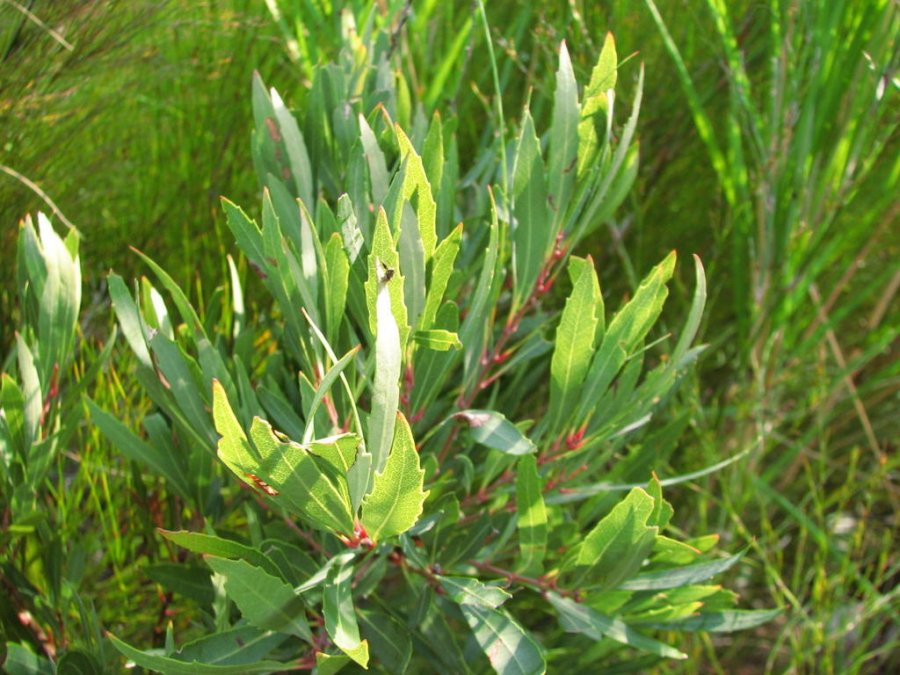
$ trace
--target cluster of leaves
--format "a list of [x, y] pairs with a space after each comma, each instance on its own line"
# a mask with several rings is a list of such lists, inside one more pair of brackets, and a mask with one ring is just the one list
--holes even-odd
[[[203, 600], [211, 634], [177, 648], [171, 627], [163, 650], [140, 651], [111, 636], [115, 647], [140, 666], [166, 672], [256, 672], [305, 667], [331, 673], [350, 662], [397, 671], [424, 666], [455, 671], [542, 672], [548, 664], [575, 667], [622, 659], [626, 647], [645, 653], [637, 666], [685, 655], [645, 633], [649, 630], [733, 630], [767, 621], [773, 613], [737, 611], [734, 593], [704, 582], [734, 566], [740, 556], [714, 557], [715, 536], [678, 541], [665, 534], [672, 512], [651, 469], [664, 466], [686, 419], [650, 425], [700, 351], [691, 347], [702, 314], [706, 284], [698, 261], [695, 298], [677, 344], [650, 369], [646, 339], [660, 315], [675, 264], [674, 253], [661, 262], [609, 322], [592, 259], [570, 254], [621, 202], [634, 179], [638, 152], [633, 140], [641, 91], [623, 130], [613, 134], [617, 57], [611, 36], [580, 95], [564, 43], [560, 49], [552, 122], [542, 141], [526, 108], [516, 139], [508, 143], [501, 124], [495, 147], [487, 148], [470, 176], [459, 177], [453, 120], [427, 119], [393, 63], [388, 35], [358, 32], [347, 14], [340, 62], [317, 68], [301, 120], [255, 78], [253, 155], [263, 189], [261, 226], [226, 200], [227, 221], [247, 264], [230, 261], [230, 292], [219, 288], [199, 313], [165, 271], [145, 257], [176, 310], [146, 278], [131, 293], [120, 277], [110, 275], [109, 290], [123, 334], [137, 358], [137, 376], [159, 409], [144, 419], [145, 440], [93, 403], [92, 420], [127, 456], [160, 473], [179, 504], [204, 516], [206, 532], [164, 531], [167, 540], [203, 556], [210, 573], [165, 579], [171, 590]], [[254, 288], [271, 295], [272, 309], [251, 320], [244, 300]], [[221, 525], [242, 504], [248, 537], [240, 542]], [[562, 311], [553, 284], [564, 268], [571, 282]], [[223, 464], [250, 489], [235, 493], [222, 471]]]
[[[78, 320], [81, 306], [81, 273], [78, 235], [73, 229], [64, 239], [55, 232], [48, 218], [42, 213], [37, 216], [37, 231], [30, 216], [20, 226], [17, 253], [19, 304], [22, 314], [15, 337], [15, 349], [3, 367], [0, 391], [0, 591], [0, 632], [4, 637], [0, 650], [6, 672], [29, 672], [38, 667], [38, 659], [24, 644], [34, 640], [51, 644], [55, 638], [74, 638], [64, 615], [73, 610], [79, 617], [81, 643], [102, 652], [100, 632], [95, 614], [84, 605], [77, 590], [87, 564], [87, 549], [81, 545], [67, 550], [65, 533], [59, 531], [60, 512], [69, 508], [63, 495], [72, 476], [64, 451], [71, 446], [84, 416], [81, 401], [86, 388], [109, 358], [115, 335], [102, 352], [92, 355], [90, 366], [75, 374]], [[87, 651], [71, 648], [58, 653], [59, 670], [96, 667], [96, 661]]]

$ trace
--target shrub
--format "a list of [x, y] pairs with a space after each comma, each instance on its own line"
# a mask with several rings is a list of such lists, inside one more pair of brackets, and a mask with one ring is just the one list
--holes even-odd
[[108, 285], [120, 326], [139, 363], [137, 375], [160, 410], [146, 418], [147, 441], [136, 436], [111, 414], [92, 404], [93, 421], [125, 454], [166, 477], [166, 488], [188, 514], [203, 516], [203, 532], [164, 530], [165, 539], [203, 556], [209, 572], [165, 579], [170, 590], [202, 601], [205, 635], [177, 648], [171, 624], [163, 650], [141, 651], [112, 636], [114, 646], [139, 666], [166, 672], [263, 672], [299, 667], [331, 673], [350, 663], [399, 673], [406, 670], [542, 672], [549, 667], [596, 667], [628, 658], [634, 668], [685, 655], [648, 631], [730, 631], [767, 621], [774, 612], [734, 610], [736, 594], [708, 581], [734, 566], [741, 556], [714, 555], [715, 536], [675, 539], [662, 483], [652, 471], [665, 465], [687, 420], [683, 414], [655, 423], [703, 347], [692, 347], [705, 300], [705, 279], [697, 260], [695, 297], [676, 344], [664, 350], [665, 337], [646, 343], [663, 307], [676, 259], [674, 252], [655, 267], [609, 321], [592, 258], [574, 256], [583, 240], [610, 216], [631, 187], [638, 163], [634, 139], [642, 74], [631, 114], [621, 130], [613, 123], [618, 65], [610, 35], [580, 96], [564, 43], [560, 48], [551, 126], [541, 138], [527, 109], [512, 141], [503, 126], [467, 176], [460, 176], [454, 119], [426, 118], [395, 64], [387, 35], [358, 33], [347, 15], [341, 60], [317, 68], [299, 120], [257, 76], [253, 84], [253, 158], [263, 189], [260, 225], [226, 199], [226, 219], [247, 264], [229, 259], [230, 280], [197, 310], [164, 270], [145, 258], [175, 309], [147, 279], [131, 295], [121, 278], [111, 274]]

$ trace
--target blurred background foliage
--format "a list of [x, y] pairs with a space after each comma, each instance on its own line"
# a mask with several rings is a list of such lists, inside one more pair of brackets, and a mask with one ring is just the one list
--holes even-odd
[[[585, 81], [607, 31], [615, 33], [619, 54], [636, 59], [619, 78], [628, 101], [640, 61], [646, 65], [639, 177], [628, 201], [590, 246], [606, 297], [621, 298], [670, 249], [699, 254], [706, 265], [711, 296], [703, 336], [711, 345], [690, 395], [679, 403], [691, 412], [691, 428], [674, 460], [684, 472], [751, 448], [746, 461], [670, 494], [686, 529], [712, 529], [753, 550], [736, 584], [750, 606], [789, 606], [786, 618], [748, 633], [696, 640], [693, 650], [704, 671], [887, 672], [898, 665], [898, 463], [898, 253], [898, 9], [895, 1], [677, 0], [658, 4], [617, 0], [525, 3], [495, 0], [487, 5], [506, 116], [517, 119], [527, 99], [539, 128], [546, 128], [559, 40], [566, 39], [578, 80]], [[258, 188], [250, 155], [250, 74], [256, 69], [295, 106], [302, 106], [314, 64], [338, 56], [340, 19], [337, 6], [352, 5], [361, 21], [389, 29], [426, 112], [453, 109], [459, 114], [460, 175], [479, 171], [479, 152], [496, 131], [494, 89], [475, 6], [468, 2], [328, 2], [324, 0], [0, 0], [0, 304], [0, 352], [10, 353], [17, 319], [13, 257], [18, 222], [27, 212], [59, 210], [80, 233], [85, 302], [76, 372], [82, 373], [111, 328], [103, 276], [110, 267], [129, 280], [146, 269], [128, 247], [143, 249], [199, 301], [227, 276], [224, 253], [233, 251], [218, 196], [255, 204]], [[141, 574], [140, 564], [161, 557], [154, 487], [89, 428], [73, 436], [67, 488], [54, 498], [63, 549], [74, 562], [91, 558], [100, 622], [127, 638], [140, 621], [122, 627], [118, 600], [140, 598], [161, 632], [165, 604], [152, 601], [158, 589]], [[133, 429], [149, 404], [129, 381], [130, 357], [121, 348], [87, 389], [95, 400], [117, 401]], [[688, 266], [666, 312], [681, 316], [690, 300]]]

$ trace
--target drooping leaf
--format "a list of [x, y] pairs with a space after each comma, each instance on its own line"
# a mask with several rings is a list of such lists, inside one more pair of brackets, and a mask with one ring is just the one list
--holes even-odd
[[596, 641], [608, 638], [620, 643], [667, 658], [686, 659], [687, 655], [672, 647], [647, 636], [634, 629], [620, 619], [608, 616], [583, 604], [577, 603], [554, 592], [549, 592], [546, 597], [559, 613], [561, 626], [568, 632], [580, 633]]
[[134, 648], [118, 639], [115, 635], [108, 633], [107, 637], [115, 648], [128, 659], [143, 668], [172, 675], [237, 675], [257, 673], [269, 673], [290, 669], [291, 664], [270, 660], [262, 660], [251, 663], [241, 663], [230, 665], [203, 663], [195, 660], [185, 661], [173, 657], [163, 656], [153, 652], [145, 652]]
[[470, 409], [453, 414], [454, 418], [465, 423], [468, 427], [470, 433], [475, 441], [490, 448], [498, 450], [506, 454], [517, 456], [536, 452], [536, 446], [520, 430], [500, 413], [494, 411]]
[[159, 528], [159, 533], [177, 545], [193, 552], [223, 558], [238, 560], [243, 560], [254, 566], [259, 567], [271, 575], [277, 576], [279, 572], [278, 567], [267, 557], [256, 548], [229, 539], [197, 532], [182, 531], [171, 531]]
[[91, 419], [112, 444], [129, 459], [143, 464], [164, 477], [173, 490], [183, 498], [188, 499], [191, 493], [186, 477], [185, 467], [179, 456], [172, 454], [164, 447], [152, 446], [140, 438], [115, 417], [99, 408], [94, 402], [88, 398], [87, 402], [91, 413]]
[[294, 635], [311, 643], [312, 638], [305, 614], [305, 604], [301, 597], [285, 582], [262, 569], [242, 560], [235, 560], [208, 556], [205, 561], [217, 573], [225, 577], [225, 588], [229, 598], [237, 605], [245, 619], [258, 628]]
[[371, 539], [375, 542], [403, 533], [415, 524], [422, 512], [424, 502], [428, 493], [423, 490], [424, 472], [419, 465], [419, 457], [409, 425], [402, 413], [398, 413], [392, 447], [383, 472], [376, 473], [372, 492], [363, 500], [361, 521]]
[[541, 647], [531, 635], [505, 611], [476, 604], [467, 603], [459, 605], [477, 641], [497, 673], [501, 675], [534, 675], [546, 672], [546, 663]]
[[677, 567], [673, 569], [648, 572], [638, 575], [625, 581], [619, 585], [620, 589], [639, 591], [671, 589], [701, 582], [728, 570], [743, 557], [743, 552], [725, 559]]

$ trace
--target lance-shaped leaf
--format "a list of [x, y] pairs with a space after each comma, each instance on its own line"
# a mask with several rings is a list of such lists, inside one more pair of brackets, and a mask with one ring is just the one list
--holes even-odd
[[415, 214], [419, 230], [425, 261], [431, 260], [437, 242], [436, 233], [436, 206], [421, 157], [416, 152], [411, 141], [399, 125], [395, 124], [394, 129], [400, 151], [400, 157], [403, 167], [402, 172], [402, 182], [398, 184], [399, 191], [393, 186], [385, 201], [389, 221], [395, 228], [401, 221], [403, 204], [412, 203], [415, 196]]
[[500, 228], [493, 193], [489, 191], [491, 203], [491, 217], [489, 233], [489, 240], [478, 281], [474, 291], [473, 299], [459, 333], [464, 347], [464, 390], [469, 390], [474, 384], [491, 324], [487, 319], [490, 308], [492, 292], [498, 284], [498, 270], [502, 267], [498, 263], [500, 256]]
[[540, 152], [540, 145], [530, 113], [526, 111], [516, 153], [514, 180], [514, 199], [513, 214], [516, 222], [512, 234], [514, 258], [514, 308], [521, 307], [534, 289], [543, 266], [555, 240], [552, 218], [547, 199], [548, 193], [544, 166]]
[[596, 641], [606, 638], [663, 657], [677, 659], [686, 659], [687, 655], [667, 645], [637, 631], [618, 618], [611, 617], [583, 604], [577, 603], [550, 591], [546, 597], [559, 613], [561, 626], [568, 632], [580, 633]]
[[404, 532], [415, 524], [422, 512], [424, 502], [428, 493], [423, 490], [425, 472], [420, 467], [418, 454], [409, 424], [402, 413], [398, 413], [391, 452], [387, 460], [384, 471], [375, 475], [373, 491], [363, 500], [361, 521], [369, 537], [376, 542]]
[[302, 445], [289, 441], [285, 443], [276, 437], [270, 425], [259, 418], [254, 418], [251, 433], [255, 449], [237, 421], [219, 382], [213, 381], [213, 414], [217, 430], [222, 436], [218, 445], [218, 455], [233, 472], [246, 483], [263, 492], [290, 512], [306, 519], [315, 527], [344, 534], [352, 533], [353, 525], [349, 493], [346, 481], [328, 462], [311, 455]]
[[575, 415], [575, 419], [582, 419], [592, 411], [611, 382], [632, 352], [637, 349], [659, 317], [668, 293], [666, 285], [674, 270], [676, 254], [673, 250], [662, 262], [653, 268], [640, 284], [633, 298], [616, 314], [603, 334], [603, 339], [592, 361], [584, 383], [583, 392]]
[[431, 262], [431, 271], [423, 314], [419, 324], [420, 330], [427, 330], [433, 326], [439, 309], [442, 303], [449, 279], [453, 271], [454, 264], [460, 247], [462, 235], [462, 224], [460, 224], [438, 245]]
[[142, 463], [165, 478], [172, 489], [184, 498], [188, 498], [191, 493], [186, 476], [183, 456], [166, 452], [166, 448], [152, 445], [143, 440], [115, 417], [104, 411], [88, 398], [88, 405], [91, 412], [91, 420], [118, 450], [131, 460]]
[[323, 272], [324, 280], [323, 287], [325, 295], [325, 324], [328, 336], [333, 340], [337, 339], [339, 329], [346, 309], [350, 263], [340, 235], [334, 231], [325, 247], [325, 263]]
[[774, 609], [770, 610], [729, 610], [699, 613], [699, 615], [678, 621], [651, 623], [649, 627], [665, 630], [699, 631], [725, 633], [749, 629], [767, 623], [781, 614], [782, 609]]
[[185, 660], [169, 656], [161, 656], [157, 650], [144, 652], [134, 648], [109, 633], [108, 638], [114, 647], [128, 659], [143, 668], [172, 675], [241, 675], [245, 674], [278, 672], [290, 669], [291, 664], [270, 660], [255, 660], [246, 664], [240, 660], [236, 663], [224, 664], [213, 659], [209, 662], [201, 662], [195, 659]]
[[571, 257], [568, 268], [573, 288], [564, 308], [556, 334], [555, 347], [551, 363], [550, 405], [547, 419], [551, 438], [557, 434], [578, 425], [582, 420], [571, 415], [578, 402], [584, 380], [588, 373], [593, 355], [598, 326], [602, 327], [604, 306], [592, 258], [583, 259]]
[[577, 85], [565, 41], [560, 44], [559, 55], [559, 65], [556, 74], [556, 84], [550, 140], [548, 164], [549, 198], [554, 224], [554, 235], [558, 232], [566, 214], [568, 205], [574, 190], [577, 167], [578, 139], [578, 129], [580, 114]]
[[546, 664], [541, 647], [530, 634], [505, 611], [473, 603], [467, 603], [459, 605], [472, 631], [475, 638], [497, 673], [501, 675], [534, 675], [546, 672]]
[[641, 574], [627, 580], [619, 585], [619, 589], [639, 591], [671, 589], [701, 582], [728, 570], [742, 558], [743, 552], [725, 559], [683, 566], [668, 570], [663, 570]]
[[470, 409], [453, 414], [455, 419], [466, 423], [472, 436], [475, 441], [490, 448], [495, 449], [510, 455], [523, 455], [536, 452], [536, 448], [533, 442], [529, 439], [513, 424], [500, 413], [494, 411]]
[[646, 524], [654, 511], [654, 499], [642, 488], [635, 488], [602, 519], [597, 524], [577, 548], [574, 562], [579, 571], [577, 576], [579, 580], [587, 579], [605, 589], [614, 588], [635, 575], [654, 546], [659, 528]]
[[[390, 284], [395, 283], [396, 274], [390, 267], [385, 267], [382, 261], [375, 259], [369, 262], [375, 269], [370, 269], [370, 281], [378, 285], [374, 309], [375, 324], [372, 329], [376, 337], [375, 354], [375, 368], [371, 408], [366, 439], [367, 450], [372, 454], [374, 471], [380, 471], [384, 468], [394, 435], [394, 428], [399, 402], [402, 350], [401, 337], [392, 307]], [[382, 215], [377, 222], [384, 223]], [[383, 229], [380, 224], [377, 229]]]
[[185, 531], [172, 531], [161, 529], [158, 532], [177, 545], [194, 552], [222, 558], [243, 560], [254, 566], [262, 569], [272, 575], [278, 575], [278, 567], [265, 555], [257, 549], [232, 540], [202, 533]]
[[229, 597], [237, 606], [246, 620], [256, 627], [294, 635], [310, 642], [312, 638], [305, 614], [305, 605], [301, 597], [285, 582], [262, 569], [242, 560], [233, 560], [208, 556], [206, 562], [217, 573], [225, 577], [225, 589]]
[[607, 93], [615, 87], [617, 76], [617, 56], [615, 44], [612, 34], [608, 33], [599, 57], [584, 93], [581, 114], [581, 120], [578, 127], [579, 144], [578, 149], [578, 164], [577, 175], [580, 180], [592, 167], [597, 154], [599, 145], [597, 129], [606, 125], [609, 111], [609, 99]]
[[329, 573], [329, 582], [325, 587], [323, 593], [323, 611], [326, 630], [336, 646], [362, 666], [367, 667], [369, 657], [367, 640], [361, 641], [352, 598], [353, 565], [349, 563], [333, 566]]
[[524, 574], [536, 574], [541, 572], [547, 544], [548, 520], [542, 493], [543, 484], [538, 471], [535, 455], [525, 455], [518, 460], [516, 486], [517, 525], [519, 537], [521, 562], [520, 566]]
[[308, 443], [312, 440], [314, 433], [314, 423], [315, 415], [325, 397], [329, 392], [344, 370], [353, 360], [362, 347], [358, 345], [353, 348], [331, 367], [322, 379], [317, 388], [314, 396], [306, 412], [307, 422], [303, 436], [303, 442]]

